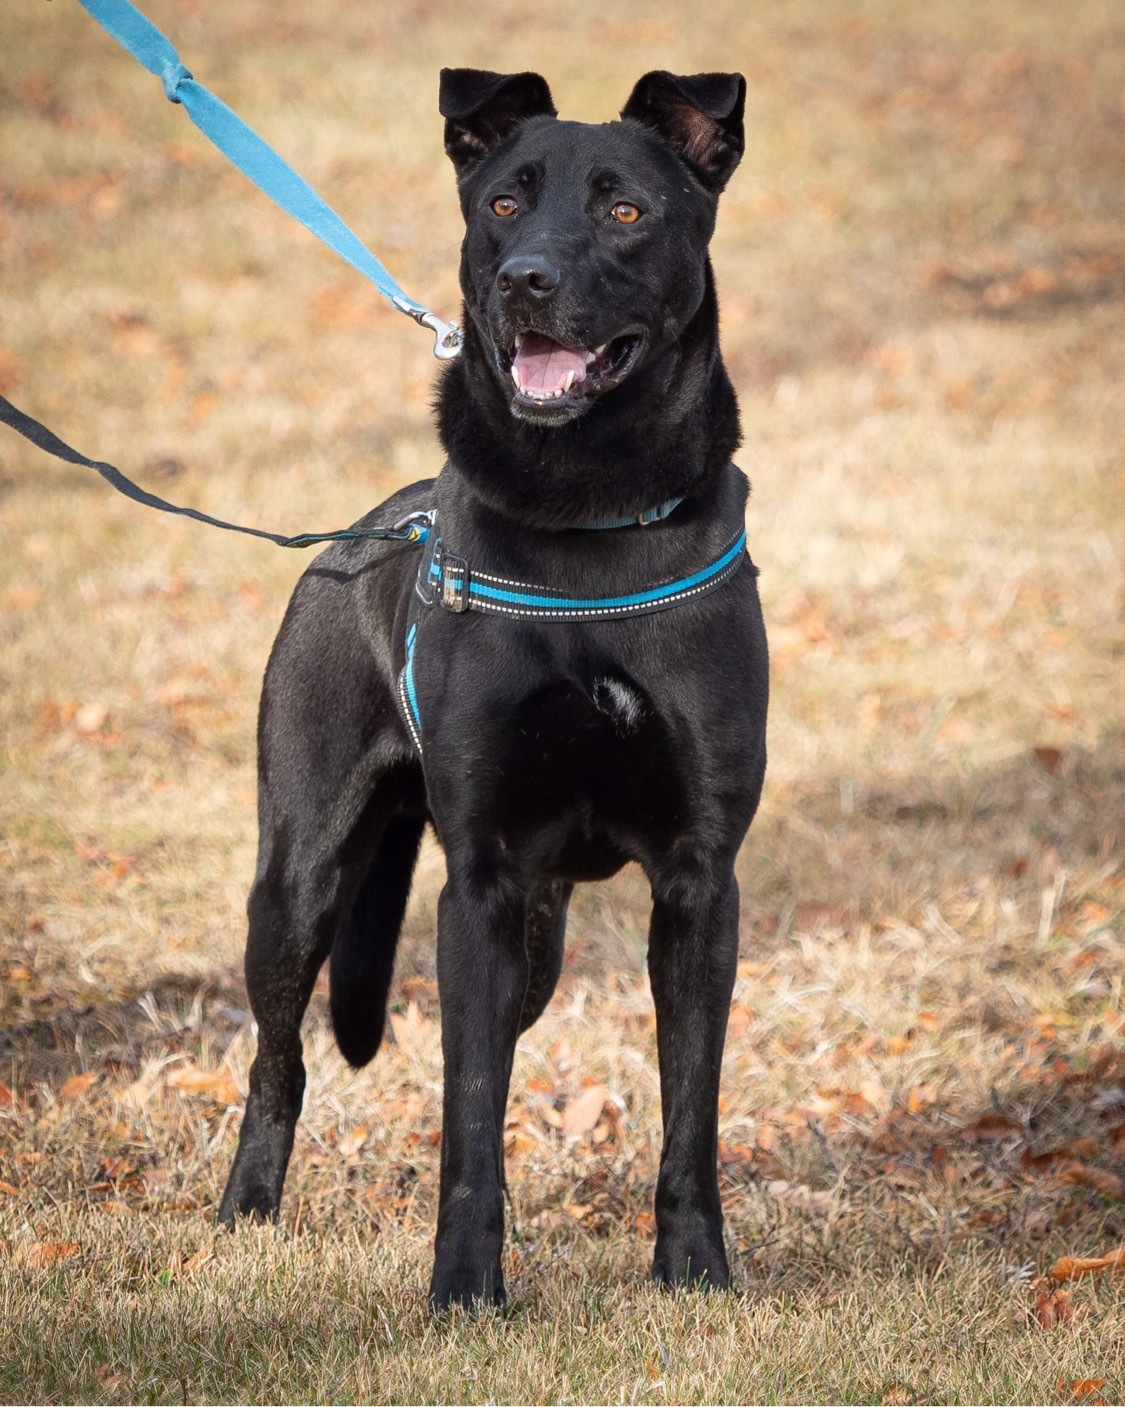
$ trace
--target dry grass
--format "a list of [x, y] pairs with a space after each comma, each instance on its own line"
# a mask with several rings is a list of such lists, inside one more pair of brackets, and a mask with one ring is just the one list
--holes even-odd
[[[332, 1050], [320, 991], [307, 1026], [310, 1084], [280, 1229], [214, 1239], [208, 1219], [230, 1162], [253, 1041], [238, 969], [253, 848], [253, 717], [262, 664], [300, 560], [149, 515], [6, 437], [0, 445], [0, 1271], [0, 1399], [141, 1400], [1045, 1401], [1125, 1394], [1125, 1301], [1105, 1273], [1060, 1292], [1046, 1276], [1058, 1254], [1099, 1252], [1125, 1241], [1120, 1175], [1125, 1145], [1123, 571], [1125, 296], [1125, 32], [1111, 0], [1087, 0], [1065, 18], [1049, 5], [866, 4], [846, 13], [805, 0], [754, 9], [719, 0], [703, 25], [664, 0], [637, 11], [586, 3], [467, 17], [453, 5], [287, 5], [151, 3], [195, 70], [282, 148], [418, 294], [451, 313], [459, 226], [433, 101], [441, 62], [544, 70], [566, 114], [608, 118], [643, 69], [741, 66], [750, 77], [749, 155], [727, 199], [716, 246], [728, 355], [744, 400], [751, 520], [775, 662], [770, 782], [742, 861], [744, 945], [724, 1081], [722, 1158], [738, 1296], [662, 1298], [645, 1286], [659, 1125], [651, 1007], [643, 977], [646, 894], [637, 874], [579, 893], [561, 991], [517, 1056], [509, 1132], [512, 1318], [431, 1327], [421, 1311], [436, 1194], [441, 1079], [431, 933], [441, 856], [425, 855], [400, 963], [394, 1042], [357, 1075]], [[0, 12], [0, 391], [170, 497], [283, 530], [339, 525], [441, 460], [427, 418], [434, 367], [424, 338], [241, 182], [77, 8], [62, 3]], [[569, 1138], [558, 1125], [593, 1084], [594, 1127]]]

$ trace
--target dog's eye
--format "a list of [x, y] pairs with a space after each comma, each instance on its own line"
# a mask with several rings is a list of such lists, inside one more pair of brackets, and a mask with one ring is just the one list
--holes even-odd
[[629, 202], [622, 201], [615, 204], [610, 211], [611, 217], [619, 223], [629, 225], [637, 222], [641, 216], [641, 211], [637, 206]]
[[507, 218], [515, 214], [518, 208], [516, 200], [509, 196], [498, 196], [490, 203], [493, 213], [502, 218]]

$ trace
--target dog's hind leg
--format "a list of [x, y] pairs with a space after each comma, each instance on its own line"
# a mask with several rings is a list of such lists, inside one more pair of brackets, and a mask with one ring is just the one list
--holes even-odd
[[553, 995], [562, 968], [568, 903], [574, 885], [558, 880], [541, 880], [534, 885], [528, 897], [525, 924], [525, 940], [528, 962], [528, 981], [519, 1023], [520, 1032], [527, 1030], [540, 1017]]
[[395, 953], [424, 825], [422, 817], [399, 815], [390, 821], [379, 845], [376, 856], [352, 906], [340, 922], [330, 952], [330, 1004], [333, 1028], [341, 1053], [355, 1068], [367, 1064], [377, 1051], [384, 1029], [386, 1001], [393, 973]]
[[250, 1071], [250, 1091], [241, 1128], [237, 1153], [218, 1213], [219, 1223], [230, 1225], [240, 1216], [273, 1219], [277, 1214], [305, 1086], [300, 1027], [315, 980], [332, 942], [335, 915], [316, 892], [324, 886], [335, 890], [334, 877], [324, 871], [303, 876], [284, 853], [289, 847], [280, 845], [256, 880], [249, 902], [249, 927], [245, 971], [250, 1004], [258, 1024], [258, 1051]]
[[[423, 774], [400, 721], [392, 693], [355, 640], [356, 624], [332, 594], [342, 589], [331, 577], [307, 574], [295, 593], [266, 672], [259, 731], [259, 857], [248, 907], [249, 926], [245, 970], [250, 1005], [258, 1024], [258, 1047], [236, 1156], [217, 1217], [227, 1225], [241, 1216], [276, 1217], [305, 1085], [300, 1027], [317, 974], [342, 930], [342, 948], [352, 956], [352, 928], [372, 918], [376, 889], [384, 890], [385, 914], [366, 930], [384, 952], [358, 968], [361, 988], [369, 992], [387, 979], [425, 811]], [[382, 1011], [368, 1014], [368, 1026], [380, 1027]]]
[[[387, 846], [399, 859], [385, 914], [371, 937], [380, 940], [384, 952], [361, 972], [361, 987], [369, 993], [389, 981], [394, 946], [423, 820], [395, 815], [398, 788], [386, 777], [363, 806], [340, 804], [334, 817], [307, 807], [287, 808], [283, 818], [269, 813], [263, 823], [262, 852], [248, 907], [249, 925], [245, 970], [250, 1005], [258, 1024], [258, 1051], [250, 1073], [250, 1089], [237, 1152], [217, 1218], [226, 1225], [240, 1216], [276, 1217], [305, 1086], [300, 1027], [317, 975], [341, 927], [354, 922], [348, 915], [363, 890], [363, 916], [370, 917], [375, 899], [364, 880], [385, 878], [390, 867]], [[366, 1014], [366, 1030], [381, 1030], [382, 1009]]]

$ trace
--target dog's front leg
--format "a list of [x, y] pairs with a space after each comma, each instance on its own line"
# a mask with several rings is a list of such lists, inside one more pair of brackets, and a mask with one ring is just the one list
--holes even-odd
[[721, 874], [677, 879], [655, 891], [650, 933], [649, 967], [656, 1012], [664, 1134], [655, 1205], [657, 1235], [652, 1275], [660, 1284], [726, 1287], [729, 1282], [717, 1173], [718, 1096], [722, 1055], [737, 960], [738, 938], [738, 887], [730, 869]]
[[440, 1197], [430, 1307], [438, 1313], [457, 1303], [469, 1307], [477, 1300], [503, 1305], [505, 1297], [501, 1266], [503, 1231], [503, 1123], [515, 1044], [529, 979], [524, 929], [525, 897], [495, 879], [458, 879], [450, 876], [439, 903], [438, 974], [441, 1007], [444, 1080]]

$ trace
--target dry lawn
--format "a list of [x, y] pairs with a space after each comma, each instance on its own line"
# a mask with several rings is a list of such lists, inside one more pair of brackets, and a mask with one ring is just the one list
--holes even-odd
[[[148, 0], [192, 67], [281, 148], [420, 296], [453, 313], [458, 217], [434, 102], [440, 63], [543, 70], [565, 114], [608, 119], [642, 70], [741, 67], [750, 79], [747, 158], [727, 197], [715, 249], [729, 358], [744, 404], [751, 530], [775, 659], [770, 781], [742, 861], [744, 944], [726, 1064], [721, 1154], [737, 1295], [662, 1297], [645, 1284], [660, 1126], [651, 1006], [644, 975], [646, 889], [636, 873], [579, 892], [561, 991], [518, 1051], [509, 1120], [511, 1316], [431, 1326], [422, 1307], [436, 1199], [441, 1068], [432, 933], [441, 855], [425, 855], [404, 941], [389, 1044], [368, 1071], [350, 1072], [332, 1048], [319, 991], [306, 1027], [310, 1081], [280, 1228], [217, 1237], [209, 1220], [232, 1155], [254, 1040], [238, 966], [254, 842], [254, 715], [260, 673], [301, 558], [147, 513], [3, 433], [0, 460], [0, 1392], [2, 1400], [751, 1401], [1121, 1401], [1125, 1395], [1125, 1279], [1108, 1264], [1075, 1281], [1060, 1256], [1099, 1257], [1125, 1243], [1125, 718], [1124, 707], [1125, 27], [1117, 0], [818, 4], [511, 5], [467, 12], [446, 0], [395, 3]], [[0, 392], [162, 494], [283, 531], [339, 526], [441, 461], [427, 413], [435, 373], [426, 338], [248, 186], [70, 0], [0, 10]]]

